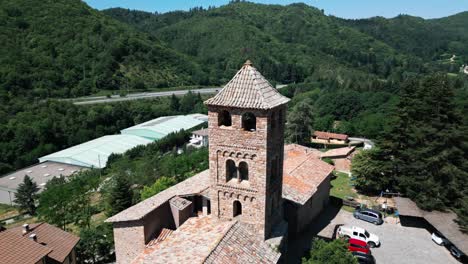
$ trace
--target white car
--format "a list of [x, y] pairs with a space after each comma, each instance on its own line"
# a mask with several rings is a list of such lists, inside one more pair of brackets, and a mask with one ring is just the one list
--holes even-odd
[[438, 232], [434, 232], [431, 237], [434, 242], [439, 245], [442, 246], [449, 244], [449, 242], [443, 235]]
[[380, 241], [378, 236], [374, 234], [370, 233], [366, 230], [362, 228], [353, 226], [340, 226], [337, 230], [337, 235], [340, 237], [357, 239], [365, 242], [371, 247], [376, 247], [380, 246]]

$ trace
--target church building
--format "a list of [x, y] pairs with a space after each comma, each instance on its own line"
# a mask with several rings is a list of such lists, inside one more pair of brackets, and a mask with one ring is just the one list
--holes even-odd
[[328, 203], [332, 166], [320, 160], [320, 152], [297, 145], [284, 145], [284, 130], [287, 104], [289, 99], [283, 96], [247, 61], [229, 83], [216, 95], [205, 102], [208, 108], [209, 156], [209, 170], [200, 173], [162, 192], [123, 211], [107, 220], [113, 223], [117, 263], [276, 263], [280, 261], [282, 251], [286, 250], [289, 223], [289, 233], [301, 232]]

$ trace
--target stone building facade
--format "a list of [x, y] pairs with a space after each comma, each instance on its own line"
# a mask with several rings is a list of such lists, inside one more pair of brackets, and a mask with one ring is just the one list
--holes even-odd
[[210, 175], [212, 183], [211, 202], [214, 214], [221, 219], [231, 219], [236, 218], [240, 221], [253, 225], [265, 239], [270, 238], [273, 226], [283, 221], [282, 200], [282, 172], [284, 152], [284, 123], [287, 99], [276, 93], [276, 98], [270, 102], [266, 102], [259, 90], [256, 98], [246, 97], [249, 90], [256, 90], [251, 86], [265, 85], [261, 79], [256, 77], [256, 71], [248, 61], [243, 68], [245, 73], [236, 75], [221, 93], [206, 102], [209, 113], [209, 147]]
[[[313, 161], [308, 148], [300, 147], [285, 150], [284, 141], [284, 126], [288, 99], [279, 94], [253, 66], [247, 61], [230, 82], [214, 97], [205, 102], [209, 111], [208, 119], [209, 127], [209, 170], [204, 171], [133, 206], [106, 220], [113, 223], [117, 263], [276, 263], [280, 260], [282, 247], [286, 241], [288, 225], [284, 219], [289, 219], [301, 226], [308, 224], [311, 217], [305, 217], [306, 221], [296, 218], [306, 214], [315, 213], [320, 210], [311, 211], [303, 206], [317, 203], [310, 201], [328, 201], [329, 172], [330, 166], [317, 157], [318, 165]], [[294, 206], [289, 207], [292, 217], [285, 217], [285, 201]], [[287, 162], [285, 162], [285, 153], [290, 153]], [[321, 189], [319, 197], [313, 194]], [[314, 170], [318, 173], [308, 173]]]

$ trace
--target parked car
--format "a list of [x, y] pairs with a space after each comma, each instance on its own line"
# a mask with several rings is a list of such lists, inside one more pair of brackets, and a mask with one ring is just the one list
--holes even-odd
[[468, 258], [465, 254], [452, 244], [448, 245], [448, 247], [449, 250], [452, 255], [453, 256], [459, 261], [463, 263], [468, 263]]
[[362, 253], [362, 252], [355, 251], [351, 254], [357, 259], [358, 263], [363, 264], [374, 264], [376, 263], [375, 260], [374, 256], [373, 256], [369, 254]]
[[351, 226], [340, 226], [337, 230], [337, 234], [339, 237], [343, 237], [347, 239], [351, 239], [349, 238], [361, 240], [365, 242], [371, 247], [381, 246], [380, 245], [379, 237], [377, 235], [370, 233], [364, 229], [359, 227]]
[[356, 219], [360, 219], [369, 222], [376, 224], [374, 225], [379, 225], [383, 223], [383, 218], [382, 214], [378, 211], [371, 209], [356, 209], [353, 215]]
[[435, 232], [431, 234], [433, 235], [431, 237], [433, 241], [437, 244], [441, 246], [448, 245], [450, 242], [440, 233], [436, 231]]
[[370, 248], [368, 244], [365, 242], [361, 240], [351, 238], [348, 242], [348, 250], [352, 252], [361, 252], [367, 254], [371, 254]]

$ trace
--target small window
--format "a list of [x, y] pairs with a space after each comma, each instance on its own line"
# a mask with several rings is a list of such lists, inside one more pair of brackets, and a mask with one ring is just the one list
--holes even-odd
[[238, 216], [242, 214], [242, 206], [240, 202], [241, 201], [234, 201], [233, 206], [233, 217], [234, 217]]
[[242, 128], [247, 131], [255, 131], [256, 129], [256, 119], [255, 115], [249, 112], [248, 113], [244, 113], [242, 116]]
[[224, 126], [228, 127], [232, 126], [232, 120], [231, 115], [228, 111], [224, 110], [219, 113], [218, 114], [218, 126]]
[[356, 236], [359, 234], [357, 232], [353, 232], [353, 235]]
[[226, 161], [226, 181], [230, 181], [232, 179], [237, 179], [237, 169], [234, 161], [229, 159], [229, 160]]
[[244, 180], [248, 181], [249, 180], [249, 176], [248, 165], [246, 162], [240, 162], [239, 167], [239, 175], [240, 180]]

